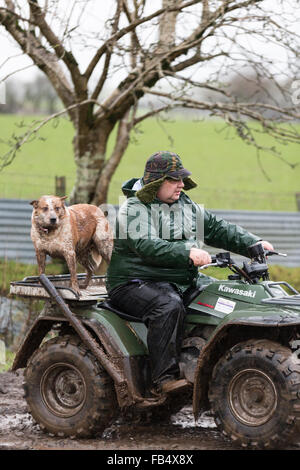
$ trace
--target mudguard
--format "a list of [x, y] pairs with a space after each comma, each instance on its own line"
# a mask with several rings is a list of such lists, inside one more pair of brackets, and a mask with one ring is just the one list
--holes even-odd
[[[82, 306], [77, 309], [72, 307], [72, 313], [76, 314], [77, 319], [81, 319], [82, 323], [93, 337], [97, 339], [102, 349], [102, 356], [103, 360], [107, 361], [112, 365], [107, 370], [114, 379], [110, 369], [114, 369], [118, 375], [119, 383], [115, 382], [115, 389], [118, 401], [120, 407], [127, 407], [143, 400], [144, 381], [145, 379], [140, 372], [147, 370], [148, 353], [147, 348], [145, 343], [147, 330], [143, 324], [139, 323], [125, 321], [116, 314], [107, 310], [91, 306], [85, 308]], [[16, 355], [12, 368], [13, 371], [26, 366], [28, 361], [36, 349], [38, 349], [43, 340], [51, 330], [59, 328], [65, 324], [68, 328], [68, 334], [72, 329], [70, 323], [65, 317], [56, 314], [56, 309], [51, 313], [51, 308], [47, 307], [37, 319], [28, 332], [23, 342]]]
[[[148, 354], [146, 343], [146, 328], [142, 323], [127, 322], [114, 313], [97, 307], [90, 306], [85, 308], [80, 307], [80, 309], [73, 308], [72, 310], [87, 328], [96, 336], [108, 355], [115, 358], [121, 358], [135, 356], [143, 356]], [[46, 336], [55, 325], [68, 321], [61, 315], [56, 315], [48, 314], [46, 309], [37, 319], [32, 326], [25, 337], [16, 355], [12, 368], [12, 370], [16, 370], [20, 368], [26, 367], [28, 360], [41, 343]]]
[[196, 421], [201, 410], [208, 407], [208, 390], [210, 379], [214, 366], [223, 354], [236, 344], [251, 338], [263, 338], [267, 336], [267, 330], [271, 330], [279, 336], [282, 328], [296, 328], [300, 333], [300, 310], [285, 308], [266, 307], [258, 312], [257, 305], [243, 310], [239, 310], [227, 315], [219, 324], [212, 334], [207, 343], [203, 348], [198, 358], [195, 375], [193, 394], [193, 412]]

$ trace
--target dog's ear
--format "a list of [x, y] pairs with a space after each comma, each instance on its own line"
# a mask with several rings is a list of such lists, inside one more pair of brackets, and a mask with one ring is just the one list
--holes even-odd
[[69, 197], [67, 196], [64, 196], [59, 198], [61, 199], [59, 200], [63, 201]]
[[38, 200], [34, 200], [30, 202], [31, 206], [32, 204], [35, 209], [39, 206], [38, 205], [39, 201]]

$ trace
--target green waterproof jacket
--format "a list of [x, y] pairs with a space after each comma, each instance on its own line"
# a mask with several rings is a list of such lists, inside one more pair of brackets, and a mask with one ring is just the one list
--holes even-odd
[[202, 247], [203, 242], [207, 245], [248, 256], [247, 248], [261, 239], [238, 226], [221, 219], [217, 219], [212, 213], [192, 201], [185, 193], [181, 192], [179, 200], [172, 204], [163, 203], [157, 199], [148, 204], [144, 204], [135, 196], [135, 192], [132, 188], [139, 179], [133, 178], [122, 185], [123, 193], [127, 196], [127, 200], [120, 208], [115, 229], [114, 247], [110, 264], [107, 273], [107, 291], [134, 279], [172, 282], [183, 288], [190, 286], [198, 273], [198, 268], [190, 264], [189, 252], [192, 247]]

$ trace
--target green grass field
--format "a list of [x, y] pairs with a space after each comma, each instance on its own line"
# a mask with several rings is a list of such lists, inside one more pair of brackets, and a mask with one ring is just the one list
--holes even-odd
[[[203, 203], [207, 208], [232, 209], [296, 211], [295, 193], [300, 191], [300, 165], [292, 169], [275, 156], [265, 153], [261, 154], [262, 164], [271, 181], [267, 180], [258, 163], [255, 149], [247, 145], [235, 136], [232, 130], [228, 131], [221, 122], [211, 120], [198, 122], [174, 117], [172, 122], [162, 123], [154, 119], [146, 120], [137, 132], [132, 135], [132, 140], [121, 163], [118, 168], [111, 183], [108, 202], [118, 204], [121, 193], [120, 188], [123, 181], [132, 177], [142, 175], [145, 159], [157, 150], [169, 150], [177, 152], [182, 158], [185, 166], [192, 171], [194, 180], [198, 183], [198, 187], [190, 191], [191, 197], [199, 203]], [[70, 193], [75, 177], [75, 166], [72, 150], [73, 127], [71, 123], [65, 119], [60, 119], [55, 126], [51, 123], [42, 129], [40, 136], [47, 140], [34, 140], [23, 147], [11, 165], [0, 172], [0, 197], [9, 198], [36, 198], [43, 194], [53, 193], [55, 175], [67, 177], [67, 194]], [[5, 141], [14, 133], [18, 134], [25, 131], [16, 125], [24, 119], [28, 122], [33, 119], [15, 115], [0, 115], [0, 138]], [[280, 148], [282, 157], [293, 163], [300, 162], [299, 146], [291, 144]], [[2, 142], [0, 146], [0, 156], [7, 152], [7, 146]], [[270, 144], [270, 139], [261, 136], [261, 143], [265, 145]], [[111, 138], [108, 149], [110, 152], [113, 143]]]

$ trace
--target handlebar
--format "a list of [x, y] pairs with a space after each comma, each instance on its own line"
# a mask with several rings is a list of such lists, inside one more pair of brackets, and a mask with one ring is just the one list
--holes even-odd
[[[224, 268], [229, 266], [229, 264], [234, 264], [234, 262], [231, 258], [229, 252], [222, 252], [211, 256], [211, 263], [203, 265], [197, 268], [201, 269], [199, 270], [205, 269], [209, 267], [217, 267]], [[264, 254], [266, 257], [276, 255], [285, 257], [288, 255], [287, 254], [269, 250], [264, 250]]]
[[208, 267], [215, 267], [220, 266], [215, 262], [214, 264], [213, 262], [205, 265], [203, 265], [197, 268], [200, 270], [204, 269]]
[[244, 262], [242, 267], [239, 267], [231, 257], [229, 252], [222, 252], [211, 256], [211, 263], [206, 264], [197, 268], [200, 270], [211, 267], [229, 268], [234, 274], [234, 276], [231, 275], [231, 279], [243, 279], [252, 284], [257, 283], [261, 278], [265, 280], [269, 279], [268, 266], [266, 261], [266, 257], [274, 255], [283, 256], [287, 256], [287, 254], [277, 252], [273, 250], [264, 250], [262, 246], [253, 245], [255, 246], [249, 248], [249, 254], [250, 262]]
[[265, 250], [265, 256], [269, 256], [276, 255], [285, 257], [288, 255], [286, 254], [274, 251], [269, 250]]

